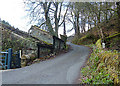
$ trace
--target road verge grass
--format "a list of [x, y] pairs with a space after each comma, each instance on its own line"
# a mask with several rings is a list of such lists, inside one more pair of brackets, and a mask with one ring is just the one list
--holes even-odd
[[109, 84], [111, 83], [116, 84], [120, 84], [119, 78], [120, 76], [120, 67], [119, 69], [120, 60], [118, 59], [120, 56], [120, 52], [116, 51], [117, 50], [111, 51], [96, 48], [95, 45], [90, 45], [88, 46], [93, 48], [93, 51], [90, 57], [87, 62], [85, 67], [82, 68], [80, 72], [82, 73], [81, 79], [82, 81], [82, 83], [97, 84]]

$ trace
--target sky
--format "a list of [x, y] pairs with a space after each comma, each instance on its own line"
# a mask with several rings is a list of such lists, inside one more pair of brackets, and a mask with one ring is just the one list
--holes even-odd
[[4, 20], [10, 23], [10, 24], [16, 28], [20, 28], [19, 29], [24, 31], [28, 31], [28, 29], [32, 26], [28, 24], [29, 20], [29, 18], [27, 16], [27, 12], [25, 10], [23, 0], [0, 0], [0, 16], [1, 20]]

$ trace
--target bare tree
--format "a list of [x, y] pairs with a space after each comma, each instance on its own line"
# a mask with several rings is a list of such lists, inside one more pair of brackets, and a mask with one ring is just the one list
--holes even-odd
[[[58, 36], [58, 30], [61, 25], [62, 25], [65, 18], [63, 20], [61, 16], [61, 11], [63, 6], [63, 2], [41, 2], [37, 0], [26, 0], [25, 3], [27, 6], [28, 10], [27, 10], [30, 14], [31, 21], [34, 21], [38, 22], [39, 26], [40, 27], [44, 25], [45, 24], [48, 28], [48, 30], [52, 36], [53, 35]], [[44, 18], [43, 20], [45, 21], [41, 21], [42, 16]]]

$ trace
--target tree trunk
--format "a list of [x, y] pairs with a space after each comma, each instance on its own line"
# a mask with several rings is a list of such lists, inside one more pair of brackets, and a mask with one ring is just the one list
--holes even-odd
[[120, 33], [120, 2], [115, 3], [117, 4], [117, 8], [118, 20], [118, 28], [119, 26], [118, 30]]
[[64, 20], [64, 24], [63, 22], [64, 26], [64, 33], [62, 34], [66, 35], [66, 29], [65, 22], [65, 18]]
[[50, 2], [48, 6], [47, 7], [47, 2], [43, 4], [43, 6], [45, 14], [46, 26], [47, 24], [49, 32], [51, 35], [55, 35], [55, 33], [52, 27], [52, 25], [49, 17], [48, 14], [51, 3]]
[[90, 18], [88, 15], [88, 31], [91, 27]]
[[55, 36], [59, 37], [58, 36], [58, 20], [57, 16], [58, 8], [58, 3], [56, 2], [55, 4], [56, 8], [54, 16], [55, 20]]
[[48, 27], [49, 32], [51, 35], [55, 35], [54, 31], [51, 24], [50, 19], [48, 16], [48, 14], [45, 14], [46, 24]]
[[79, 22], [79, 14], [78, 11], [76, 16], [75, 14], [76, 20], [76, 30], [77, 32], [76, 34], [79, 38], [80, 33]]
[[77, 34], [76, 23], [74, 20], [73, 26], [75, 31], [75, 36]]
[[97, 26], [101, 35], [101, 38], [104, 43], [104, 38], [103, 31], [100, 25], [101, 21], [100, 19], [101, 17], [101, 10], [102, 2], [100, 2], [100, 5], [98, 14], [97, 18], [98, 22]]
[[105, 14], [105, 18], [107, 22], [108, 18], [108, 16], [107, 18], [108, 14], [108, 9], [107, 11], [108, 6], [108, 2], [105, 2], [106, 7]]

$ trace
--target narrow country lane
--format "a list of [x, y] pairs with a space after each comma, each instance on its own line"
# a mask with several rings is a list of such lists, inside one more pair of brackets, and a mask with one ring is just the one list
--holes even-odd
[[5, 84], [70, 84], [74, 83], [77, 78], [79, 77], [80, 67], [82, 66], [86, 59], [89, 53], [89, 48], [87, 47], [76, 45], [69, 43], [67, 44], [70, 44], [73, 49], [69, 52], [65, 54], [60, 55], [53, 59], [45, 61], [38, 63], [33, 64], [33, 65], [18, 69], [5, 71], [2, 72], [2, 83]]

